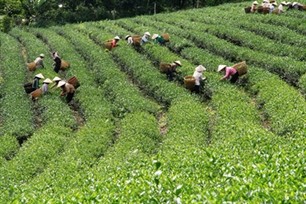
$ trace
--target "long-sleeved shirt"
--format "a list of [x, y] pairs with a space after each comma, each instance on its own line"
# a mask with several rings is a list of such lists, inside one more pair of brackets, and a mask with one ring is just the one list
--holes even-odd
[[195, 78], [195, 85], [199, 86], [201, 81], [203, 80], [203, 76], [202, 78], [203, 74], [204, 73], [196, 71], [193, 73], [193, 77]]
[[35, 77], [33, 81], [32, 88], [37, 89], [39, 88], [39, 78]]
[[37, 57], [34, 61], [36, 65], [36, 66], [40, 66], [44, 67], [43, 60], [41, 57]]
[[44, 94], [48, 92], [48, 84], [47, 83], [43, 83], [42, 88], [41, 87], [42, 90], [43, 95]]
[[141, 39], [141, 45], [149, 41], [148, 36], [147, 35], [143, 35]]
[[226, 67], [225, 70], [225, 74], [223, 78], [224, 80], [226, 78], [227, 79], [231, 76], [235, 74], [236, 74], [237, 70], [231, 67]]
[[133, 44], [133, 39], [130, 35], [130, 37], [128, 37], [127, 42], [129, 44]]
[[117, 42], [114, 38], [111, 42], [112, 49], [113, 48], [117, 46]]

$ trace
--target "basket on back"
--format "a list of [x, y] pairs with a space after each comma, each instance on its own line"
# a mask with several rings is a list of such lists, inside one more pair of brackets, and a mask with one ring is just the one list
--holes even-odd
[[35, 71], [36, 69], [36, 63], [34, 62], [29, 62], [31, 63], [27, 63], [27, 67], [29, 71]]
[[60, 70], [64, 71], [70, 67], [70, 63], [64, 60], [61, 60], [61, 65]]
[[142, 37], [138, 35], [134, 35], [133, 37], [132, 35], [133, 45], [138, 46], [140, 46], [141, 40]]
[[191, 91], [193, 91], [195, 87], [195, 78], [192, 76], [185, 76], [184, 79], [184, 83], [185, 87]]
[[245, 13], [251, 13], [251, 7], [250, 6], [245, 8], [244, 7]]
[[235, 64], [231, 67], [235, 68], [238, 72], [239, 76], [241, 76], [247, 73], [247, 65], [245, 61], [242, 61], [242, 62]]
[[103, 43], [103, 47], [108, 50], [111, 51], [112, 47], [112, 45], [111, 40], [108, 40]]
[[170, 37], [168, 33], [165, 33], [161, 35], [165, 41], [165, 42], [169, 42], [170, 41]]
[[169, 63], [165, 63], [161, 62], [159, 68], [160, 68], [160, 72], [163, 73], [167, 73], [169, 69], [170, 70], [171, 69], [171, 65]]
[[24, 88], [26, 93], [28, 94], [35, 90], [36, 89], [32, 87], [32, 83], [30, 82], [28, 82], [24, 84]]
[[68, 83], [74, 86], [75, 90], [76, 89], [80, 86], [80, 84], [78, 80], [74, 75], [73, 78], [72, 76], [69, 80], [68, 78]]
[[36, 99], [34, 100], [38, 99], [38, 96], [39, 98], [42, 94], [42, 90], [43, 89], [39, 88], [30, 93], [32, 99]]

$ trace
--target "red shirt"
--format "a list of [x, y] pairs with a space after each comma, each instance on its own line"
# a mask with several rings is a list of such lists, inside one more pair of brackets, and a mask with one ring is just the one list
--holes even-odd
[[229, 67], [224, 68], [226, 69], [226, 72], [224, 77], [228, 79], [229, 77], [235, 74], [236, 74], [237, 70], [235, 68]]

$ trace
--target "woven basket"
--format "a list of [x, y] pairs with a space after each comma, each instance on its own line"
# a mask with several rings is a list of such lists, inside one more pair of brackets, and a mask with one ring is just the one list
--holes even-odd
[[195, 78], [192, 76], [185, 76], [184, 79], [184, 84], [186, 88], [192, 91], [194, 90], [195, 86]]
[[112, 49], [112, 45], [110, 41], [109, 40], [105, 42], [104, 41], [103, 47], [108, 50], [111, 51]]
[[80, 85], [79, 81], [78, 80], [74, 75], [73, 77], [71, 77], [68, 81], [69, 84], [73, 85], [76, 90]]
[[25, 92], [28, 94], [35, 90], [32, 86], [32, 83], [30, 82], [26, 83], [24, 85]]
[[241, 76], [247, 73], [247, 65], [245, 61], [243, 61], [241, 62], [236, 64], [231, 67], [235, 68], [238, 72], [239, 76]]
[[61, 65], [60, 70], [64, 70], [63, 71], [69, 68], [70, 67], [70, 63], [64, 60], [61, 60]]
[[132, 35], [133, 45], [138, 46], [140, 46], [141, 38], [141, 36], [137, 35], [133, 36]]
[[171, 70], [171, 65], [167, 63], [160, 63], [160, 72], [163, 73], [167, 73], [170, 68]]
[[244, 8], [245, 12], [246, 13], [251, 13], [251, 7], [248, 7]]
[[170, 37], [168, 33], [165, 33], [161, 35], [165, 41], [165, 42], [169, 42], [170, 41]]
[[27, 67], [29, 71], [35, 71], [36, 69], [36, 63], [34, 62], [29, 62], [31, 63], [27, 63]]
[[32, 99], [36, 99], [42, 95], [42, 91], [41, 88], [39, 88], [34, 91], [30, 93], [30, 94], [32, 98]]

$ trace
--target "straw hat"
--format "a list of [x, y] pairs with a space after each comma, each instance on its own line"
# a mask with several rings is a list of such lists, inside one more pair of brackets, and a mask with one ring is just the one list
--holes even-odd
[[66, 84], [67, 83], [63, 80], [59, 81], [59, 82], [57, 86], [58, 87], [60, 87]]
[[283, 5], [287, 5], [287, 2], [283, 1], [280, 3]]
[[267, 0], [263, 0], [263, 3], [269, 3], [269, 1]]
[[56, 77], [53, 78], [53, 81], [61, 81], [61, 78], [60, 78], [56, 76]]
[[292, 6], [294, 6], [299, 3], [296, 2], [294, 2], [293, 1]]
[[34, 76], [37, 78], [44, 79], [44, 76], [40, 73]]
[[126, 40], [130, 37], [132, 36], [130, 35], [126, 35], [125, 37], [125, 41]]
[[180, 66], [182, 66], [181, 62], [177, 60], [178, 61], [174, 61], [174, 63]]
[[119, 40], [120, 40], [120, 37], [119, 36], [115, 36], [114, 39]]
[[39, 56], [43, 58], [45, 57], [44, 54], [40, 54]]
[[148, 32], [145, 32], [144, 35], [150, 36], [152, 35]]
[[287, 5], [292, 5], [292, 2], [287, 2]]
[[153, 34], [152, 38], [153, 40], [157, 38], [158, 36], [158, 34]]
[[223, 70], [226, 66], [227, 65], [219, 65], [218, 68], [217, 72], [218, 71], [219, 72]]
[[48, 84], [53, 82], [48, 78], [44, 80], [43, 83], [48, 83]]
[[206, 68], [202, 65], [197, 66], [195, 69], [197, 72], [202, 72], [206, 70]]
[[253, 4], [256, 5], [259, 3], [256, 1], [254, 1]]
[[277, 3], [275, 2], [272, 3], [273, 6], [277, 6]]

